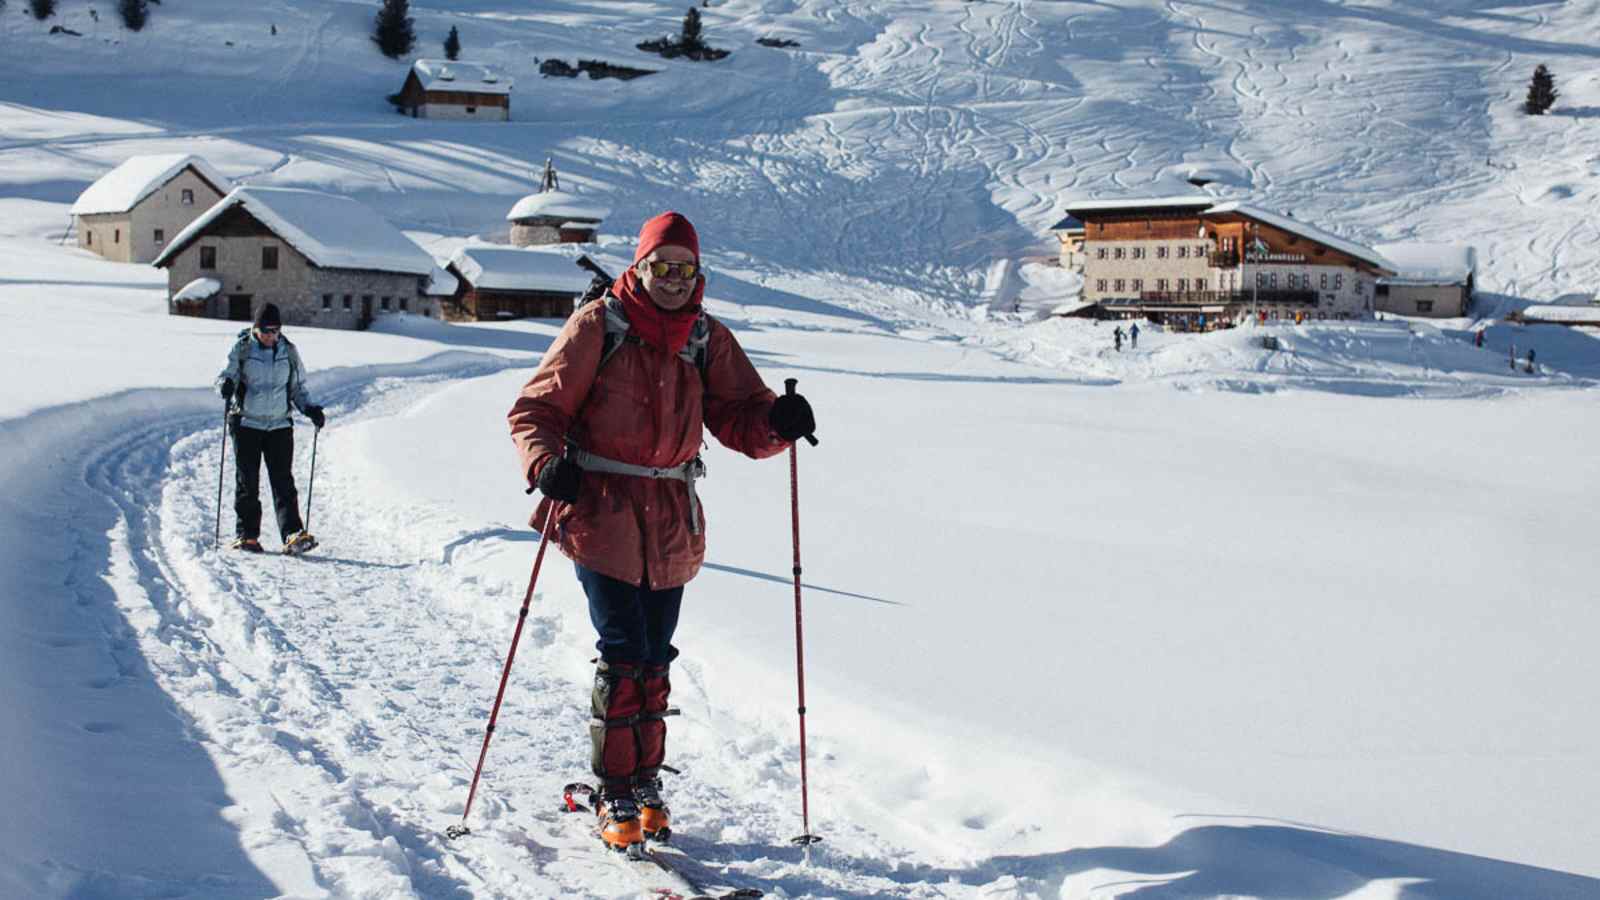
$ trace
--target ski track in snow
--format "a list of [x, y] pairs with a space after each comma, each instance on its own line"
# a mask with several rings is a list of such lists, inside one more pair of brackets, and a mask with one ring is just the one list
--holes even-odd
[[[587, 634], [565, 631], [561, 618], [540, 612], [548, 591], [535, 596], [471, 818], [473, 835], [451, 842], [441, 832], [459, 818], [524, 586], [485, 584], [472, 572], [473, 542], [507, 537], [503, 529], [466, 532], [452, 524], [416, 520], [416, 509], [373, 507], [339, 454], [340, 429], [367, 418], [397, 414], [448, 378], [383, 378], [330, 396], [331, 425], [320, 438], [310, 526], [324, 544], [301, 559], [213, 549], [219, 430], [191, 417], [142, 429], [99, 453], [87, 466], [87, 484], [116, 503], [124, 525], [112, 565], [133, 570], [138, 591], [122, 591], [119, 602], [158, 681], [190, 719], [237, 802], [224, 815], [239, 825], [243, 843], [290, 895], [442, 898], [611, 897], [638, 890], [632, 875], [607, 863], [584, 816], [558, 812], [562, 784], [587, 779]], [[824, 843], [807, 868], [785, 836], [796, 830], [797, 752], [790, 736], [740, 722], [700, 722], [684, 716], [674, 722], [674, 746], [702, 746], [678, 736], [693, 729], [714, 729], [710, 750], [671, 755], [686, 774], [668, 783], [679, 828], [674, 843], [739, 884], [799, 896], [984, 896], [984, 884], [945, 885], [952, 873], [903, 851], [906, 868], [835, 856]], [[304, 429], [297, 435], [296, 470], [304, 505], [311, 448]], [[756, 789], [717, 782], [717, 774], [741, 767], [758, 771]], [[692, 663], [678, 666], [678, 697], [704, 691]], [[569, 565], [552, 549], [540, 580], [570, 580]], [[1016, 883], [1015, 876], [979, 870], [977, 881]], [[266, 496], [263, 535], [271, 550], [274, 526]], [[858, 825], [840, 825], [856, 839], [882, 844]], [[223, 514], [224, 542], [232, 523], [231, 508]]]

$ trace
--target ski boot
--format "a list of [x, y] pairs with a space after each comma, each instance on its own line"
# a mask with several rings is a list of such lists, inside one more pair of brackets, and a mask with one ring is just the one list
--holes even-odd
[[257, 553], [264, 552], [263, 548], [258, 539], [253, 538], [239, 537], [230, 545], [231, 549]]
[[314, 536], [305, 531], [299, 531], [289, 537], [285, 542], [282, 550], [284, 554], [293, 556], [302, 554], [316, 547], [318, 543]]
[[633, 796], [640, 811], [640, 826], [645, 839], [662, 843], [669, 842], [671, 835], [671, 816], [670, 809], [661, 797], [661, 781], [659, 777], [638, 779], [633, 788]]
[[607, 790], [594, 801], [600, 829], [600, 837], [609, 849], [635, 856], [642, 855], [644, 838], [641, 827], [639, 807], [628, 788]]

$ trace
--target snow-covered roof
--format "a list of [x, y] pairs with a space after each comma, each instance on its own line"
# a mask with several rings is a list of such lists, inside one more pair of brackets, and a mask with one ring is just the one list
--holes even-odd
[[311, 190], [267, 187], [238, 187], [177, 235], [152, 265], [164, 265], [227, 210], [239, 205], [318, 267], [383, 271], [430, 276], [436, 266], [430, 255], [372, 209], [352, 199]]
[[609, 207], [589, 201], [570, 193], [561, 191], [548, 191], [529, 195], [520, 200], [506, 216], [508, 221], [536, 217], [574, 219], [603, 220], [611, 213]]
[[1237, 213], [1309, 239], [1369, 263], [1385, 271], [1393, 271], [1393, 265], [1380, 254], [1368, 247], [1339, 237], [1331, 233], [1286, 216], [1238, 201], [1228, 201], [1213, 205], [1203, 214], [1210, 215]]
[[189, 166], [193, 166], [200, 175], [224, 194], [232, 189], [232, 183], [202, 158], [191, 154], [134, 155], [98, 179], [79, 197], [70, 210], [71, 215], [109, 214], [127, 212]]
[[511, 94], [513, 80], [491, 66], [475, 63], [435, 59], [418, 59], [412, 67], [425, 91], [459, 91], [484, 94]]
[[433, 270], [424, 289], [426, 295], [447, 297], [455, 294], [459, 284], [459, 280], [455, 276], [444, 269], [436, 265]]
[[1067, 214], [1096, 211], [1119, 211], [1162, 208], [1190, 208], [1200, 210], [1210, 207], [1216, 202], [1213, 198], [1203, 195], [1186, 195], [1180, 196], [1091, 200], [1082, 200], [1069, 203], [1064, 207]]
[[1586, 324], [1600, 325], [1600, 307], [1540, 305], [1525, 307], [1520, 313], [1521, 318], [1528, 321], [1580, 322]]
[[1378, 245], [1373, 248], [1392, 263], [1390, 267], [1398, 273], [1395, 277], [1380, 279], [1385, 283], [1403, 283], [1454, 284], [1463, 283], [1475, 272], [1476, 258], [1475, 249], [1471, 245], [1411, 242]]
[[474, 288], [483, 289], [582, 293], [590, 285], [592, 274], [576, 265], [574, 258], [564, 253], [530, 249], [476, 246], [460, 248], [449, 261]]
[[220, 292], [223, 286], [219, 280], [211, 278], [203, 277], [192, 281], [179, 290], [173, 297], [175, 301], [208, 299]]

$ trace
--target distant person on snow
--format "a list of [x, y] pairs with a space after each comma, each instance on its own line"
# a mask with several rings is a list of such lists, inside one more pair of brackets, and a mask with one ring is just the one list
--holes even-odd
[[1526, 356], [1526, 372], [1530, 374], [1535, 373], [1535, 350], [1530, 347]]
[[697, 233], [687, 218], [669, 211], [643, 223], [633, 263], [602, 297], [574, 312], [507, 415], [526, 481], [545, 495], [531, 523], [540, 528], [554, 508], [554, 540], [572, 561], [587, 597], [600, 655], [591, 696], [591, 766], [602, 790], [596, 804], [603, 841], [617, 851], [670, 833], [670, 813], [661, 795], [669, 692], [669, 665], [679, 652], [672, 644], [685, 584], [699, 572], [705, 553], [705, 522], [694, 484], [706, 472], [698, 454], [707, 428], [723, 445], [757, 459], [776, 455], [816, 429], [812, 408], [798, 393], [778, 396], [766, 386], [729, 329], [701, 309], [704, 286]]
[[1140, 331], [1140, 330], [1136, 322], [1130, 327], [1130, 331], [1131, 349], [1137, 349], [1137, 343]]
[[262, 509], [258, 496], [261, 461], [265, 458], [284, 553], [295, 554], [313, 548], [317, 542], [303, 528], [292, 470], [294, 444], [290, 405], [298, 409], [319, 429], [326, 423], [323, 408], [311, 402], [304, 383], [304, 368], [296, 348], [282, 333], [278, 306], [267, 302], [257, 311], [252, 327], [241, 331], [229, 353], [227, 363], [216, 382], [222, 397], [230, 404], [229, 428], [234, 438], [236, 470], [235, 503], [237, 538], [232, 548], [260, 552], [259, 532]]
[[1124, 331], [1120, 325], [1116, 327], [1114, 334], [1114, 344], [1117, 352], [1121, 352], [1123, 340], [1124, 340]]
[[1481, 348], [1484, 346], [1485, 340], [1485, 333], [1486, 329], [1479, 329], [1475, 335], [1475, 341], [1476, 347]]

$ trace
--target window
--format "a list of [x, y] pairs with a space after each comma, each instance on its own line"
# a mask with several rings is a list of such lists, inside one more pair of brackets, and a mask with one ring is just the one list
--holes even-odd
[[1288, 285], [1289, 289], [1293, 290], [1298, 288], [1299, 280], [1298, 275], [1294, 274], [1288, 274]]
[[1269, 274], [1268, 283], [1269, 288], [1276, 289], [1278, 285], [1278, 277], [1276, 272]]
[[321, 298], [322, 300], [321, 308], [324, 310], [331, 310], [333, 307], [333, 299], [334, 295], [330, 293], [324, 293]]
[[120, 244], [120, 229], [114, 229], [114, 244]]
[[1158, 246], [1156, 249], [1156, 254], [1158, 259], [1166, 259], [1168, 256], [1168, 248], [1165, 246]]
[[1416, 311], [1419, 313], [1427, 313], [1432, 311], [1433, 307], [1433, 301], [1420, 301], [1416, 301]]
[[1106, 258], [1107, 254], [1106, 248], [1102, 247], [1098, 247], [1096, 251], [1097, 258], [1102, 260]]
[[1200, 244], [1202, 245], [1196, 245], [1194, 249], [1194, 254], [1195, 258], [1203, 258], [1206, 254], [1206, 245]]
[[401, 312], [409, 312], [409, 299], [405, 297], [402, 297], [398, 299], [399, 308]]
[[1180, 278], [1176, 280], [1179, 292], [1186, 292], [1189, 286], [1189, 282], [1187, 278]]
[[476, 114], [476, 107], [472, 106], [466, 106], [465, 110], [467, 114]]
[[86, 232], [86, 245], [93, 247], [93, 234], [92, 230]]
[[1262, 272], [1257, 272], [1256, 285], [1258, 287], [1265, 287], [1267, 282], [1266, 275]]
[[1189, 249], [1187, 245], [1180, 245], [1177, 249], [1177, 258], [1187, 258]]
[[213, 246], [202, 246], [200, 249], [200, 268], [204, 270], [211, 270], [216, 268], [217, 262], [217, 248]]
[[1320, 274], [1320, 288], [1324, 290], [1328, 288], [1328, 277], [1326, 272]]
[[279, 256], [278, 252], [279, 248], [275, 246], [262, 246], [261, 266], [263, 270], [275, 270], [278, 268]]
[[1125, 254], [1124, 248], [1118, 247], [1114, 249], [1114, 259], [1123, 259]]
[[1097, 279], [1096, 284], [1096, 291], [1103, 292], [1107, 290], [1107, 279]]
[[381, 299], [380, 309], [386, 312], [390, 310], [390, 296], [383, 296]]
[[1135, 292], [1142, 292], [1142, 279], [1132, 279], [1132, 290]]
[[1116, 279], [1114, 283], [1114, 288], [1115, 292], [1120, 293], [1124, 292], [1125, 288], [1125, 279]]
[[353, 299], [353, 295], [349, 294], [344, 294], [342, 298], [342, 304], [343, 310], [348, 311], [352, 310]]
[[1134, 247], [1131, 252], [1133, 259], [1144, 259], [1145, 251], [1143, 247]]
[[1342, 273], [1336, 273], [1334, 277], [1334, 287], [1336, 291], [1342, 289]]
[[158, 229], [153, 229], [153, 236], [155, 244], [163, 244], [165, 241], [165, 236], [164, 229]]
[[194, 204], [194, 193], [192, 189], [183, 189], [181, 192], [181, 205], [190, 206]]
[[1167, 279], [1156, 279], [1156, 286], [1158, 291], [1167, 291], [1168, 282]]

